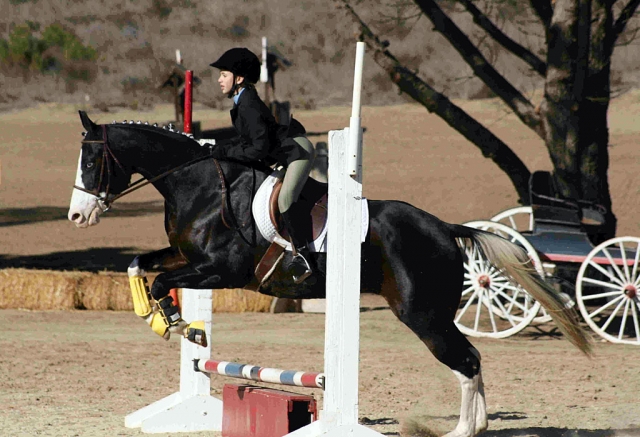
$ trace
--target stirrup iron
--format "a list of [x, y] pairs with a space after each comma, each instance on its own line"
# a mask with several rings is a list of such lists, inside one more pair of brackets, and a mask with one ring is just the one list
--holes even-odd
[[305, 281], [308, 277], [312, 275], [313, 272], [307, 260], [303, 255], [297, 251], [293, 256], [292, 264], [294, 265], [293, 267], [295, 270], [295, 264], [306, 269], [303, 273], [297, 276], [294, 273], [292, 276], [295, 284], [299, 284]]

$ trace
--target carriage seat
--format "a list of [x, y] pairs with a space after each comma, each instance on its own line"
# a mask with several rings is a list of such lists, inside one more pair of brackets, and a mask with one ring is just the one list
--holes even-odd
[[530, 181], [530, 198], [534, 220], [534, 226], [546, 228], [562, 227], [564, 229], [571, 228], [582, 229], [583, 225], [600, 226], [604, 223], [604, 209], [591, 202], [559, 198], [551, 173], [547, 171], [537, 171], [532, 174]]
[[557, 193], [553, 179], [550, 172], [544, 171], [536, 171], [531, 175], [530, 182], [530, 200], [534, 221], [534, 231], [556, 227], [580, 229], [581, 225], [580, 209], [575, 202], [556, 197]]

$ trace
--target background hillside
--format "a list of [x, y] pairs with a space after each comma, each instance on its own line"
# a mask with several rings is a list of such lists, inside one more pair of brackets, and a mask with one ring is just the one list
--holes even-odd
[[[117, 106], [142, 109], [170, 99], [169, 92], [159, 93], [158, 88], [175, 59], [175, 50], [180, 48], [187, 68], [193, 69], [204, 82], [197, 90], [197, 101], [221, 109], [223, 99], [215, 82], [214, 71], [207, 65], [225, 50], [234, 46], [246, 46], [258, 53], [262, 36], [267, 36], [270, 44], [295, 64], [276, 76], [277, 99], [291, 101], [294, 107], [310, 109], [320, 106], [347, 104], [350, 100], [354, 49], [354, 27], [343, 11], [336, 9], [333, 2], [301, 0], [219, 0], [213, 1], [172, 0], [0, 0], [0, 111], [42, 102], [74, 103], [105, 110]], [[412, 9], [392, 9], [384, 1], [366, 0], [358, 3], [355, 8], [381, 36], [389, 40], [393, 53], [438, 89], [455, 98], [487, 97], [488, 93], [442, 37], [432, 31], [430, 22], [425, 18], [397, 19], [397, 14], [411, 15]], [[527, 11], [495, 11], [494, 17], [511, 36], [540, 53], [542, 31]], [[405, 101], [385, 75], [372, 61], [367, 60], [364, 105], [394, 104]], [[614, 58], [614, 82], [619, 92], [640, 84], [640, 49], [636, 42], [618, 49]], [[487, 42], [481, 49], [515, 85], [529, 93], [541, 86], [539, 79], [532, 77], [525, 66]], [[452, 15], [476, 42], [482, 34], [463, 12]], [[11, 53], [11, 42], [21, 53]]]

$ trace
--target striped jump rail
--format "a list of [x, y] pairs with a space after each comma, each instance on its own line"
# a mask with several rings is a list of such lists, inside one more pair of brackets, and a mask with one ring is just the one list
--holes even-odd
[[323, 373], [306, 372], [268, 368], [246, 364], [242, 364], [220, 361], [194, 359], [194, 370], [205, 373], [214, 373], [225, 376], [261, 382], [303, 387], [324, 389], [324, 385], [325, 377]]

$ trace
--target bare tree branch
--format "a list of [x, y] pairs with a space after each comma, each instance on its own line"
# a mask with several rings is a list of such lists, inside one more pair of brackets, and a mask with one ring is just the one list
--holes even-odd
[[434, 0], [413, 0], [432, 22], [436, 31], [440, 32], [458, 52], [472, 69], [475, 75], [479, 78], [499, 97], [505, 102], [522, 122], [543, 139], [544, 135], [540, 118], [531, 102], [527, 99], [489, 63], [478, 49], [460, 29], [441, 9]]
[[621, 13], [616, 21], [614, 25], [613, 32], [613, 39], [613, 44], [625, 29], [629, 21], [633, 16], [636, 10], [640, 5], [640, 0], [630, 0], [624, 7]]
[[539, 74], [543, 77], [546, 75], [546, 64], [539, 58], [525, 47], [519, 44], [504, 33], [481, 11], [475, 5], [471, 0], [458, 0], [473, 17], [473, 21], [479, 26], [499, 44], [529, 65]]
[[553, 13], [553, 8], [550, 0], [530, 0], [530, 4], [532, 8], [540, 19], [546, 31], [548, 31], [550, 27]]
[[508, 146], [459, 107], [454, 104], [444, 95], [436, 91], [414, 73], [403, 66], [387, 49], [388, 42], [382, 42], [360, 18], [346, 0], [340, 0], [344, 5], [350, 16], [360, 29], [359, 39], [367, 44], [372, 53], [374, 61], [388, 73], [392, 81], [404, 92], [423, 105], [430, 112], [436, 113], [441, 118], [479, 148], [484, 156], [492, 159], [507, 175], [511, 180], [519, 197], [519, 202], [523, 204], [529, 204], [529, 195], [528, 184], [530, 173], [526, 166]]

